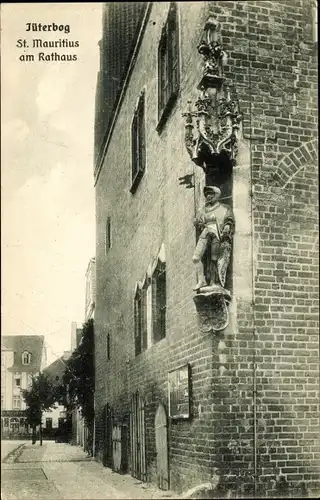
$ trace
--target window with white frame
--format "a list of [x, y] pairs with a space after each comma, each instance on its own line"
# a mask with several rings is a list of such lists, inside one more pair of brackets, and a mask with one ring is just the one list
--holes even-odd
[[29, 365], [31, 362], [31, 354], [30, 352], [24, 351], [22, 355], [22, 364], [25, 365]]
[[166, 337], [166, 272], [165, 249], [164, 245], [162, 244], [156, 260], [149, 266], [143, 283], [137, 284], [134, 299], [134, 326], [135, 348], [135, 355], [137, 356], [154, 344]]
[[21, 409], [21, 397], [19, 396], [14, 396], [13, 399], [13, 409]]

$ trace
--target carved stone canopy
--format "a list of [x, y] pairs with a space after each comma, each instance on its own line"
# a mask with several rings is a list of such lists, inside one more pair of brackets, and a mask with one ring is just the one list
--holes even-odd
[[203, 56], [203, 75], [198, 86], [199, 89], [206, 88], [219, 88], [223, 81], [223, 68], [226, 63], [227, 55], [223, 49], [219, 39], [220, 37], [218, 29], [218, 25], [216, 21], [213, 17], [209, 17], [204, 27], [202, 39], [197, 48], [199, 53]]
[[237, 152], [237, 138], [241, 120], [237, 97], [231, 83], [226, 81], [223, 71], [227, 56], [222, 46], [217, 24], [214, 18], [210, 17], [204, 28], [203, 38], [197, 48], [203, 59], [203, 73], [197, 88], [201, 91], [192, 108], [192, 102], [188, 101], [188, 111], [182, 115], [186, 118], [185, 126], [185, 144], [192, 161], [207, 173], [209, 169], [230, 169], [234, 165]]

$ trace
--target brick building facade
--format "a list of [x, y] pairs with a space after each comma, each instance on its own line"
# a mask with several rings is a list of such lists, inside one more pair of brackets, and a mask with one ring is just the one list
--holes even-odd
[[[317, 68], [312, 1], [232, 1], [138, 4], [126, 32], [129, 4], [112, 3], [104, 9], [104, 36], [100, 45], [101, 61], [97, 92], [95, 162], [96, 216], [96, 295], [95, 324], [96, 374], [96, 456], [113, 468], [112, 441], [122, 442], [122, 465], [115, 469], [129, 470], [133, 476], [179, 492], [208, 481], [218, 482], [216, 492], [227, 490], [270, 494], [297, 488], [302, 495], [306, 488], [315, 488], [320, 481], [319, 416], [318, 259], [317, 89]], [[199, 328], [199, 317], [193, 302], [195, 279], [192, 257], [197, 238], [193, 222], [196, 209], [202, 204], [202, 186], [211, 182], [190, 159], [185, 144], [185, 111], [197, 98], [203, 62], [197, 49], [206, 23], [211, 15], [219, 29], [223, 48], [228, 56], [223, 75], [235, 91], [241, 115], [236, 161], [221, 194], [233, 209], [235, 221], [231, 270], [227, 278], [231, 293], [228, 324], [223, 331], [203, 333]], [[187, 364], [190, 369], [190, 418], [162, 418], [162, 431], [168, 442], [167, 453], [159, 444], [157, 418], [168, 413], [168, 374]], [[114, 69], [117, 85], [108, 93]], [[168, 470], [167, 475], [159, 472], [160, 460]], [[171, 51], [166, 60], [168, 43]]]

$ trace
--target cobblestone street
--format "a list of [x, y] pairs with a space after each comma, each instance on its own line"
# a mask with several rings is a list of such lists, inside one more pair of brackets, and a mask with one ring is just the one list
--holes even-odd
[[88, 458], [81, 448], [67, 444], [48, 441], [42, 445], [27, 443], [18, 452], [16, 459], [13, 463], [2, 463], [2, 500], [39, 499], [119, 499], [128, 498], [137, 499], [168, 498], [173, 496], [167, 493], [140, 482], [128, 475], [119, 475], [92, 459]]

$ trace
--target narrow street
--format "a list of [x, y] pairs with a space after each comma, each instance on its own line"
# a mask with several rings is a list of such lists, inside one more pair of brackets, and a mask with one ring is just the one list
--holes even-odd
[[2, 500], [45, 499], [55, 500], [60, 499], [137, 499], [168, 498], [173, 496], [169, 493], [159, 490], [137, 480], [128, 475], [119, 475], [92, 459], [88, 458], [81, 448], [63, 443], [56, 443], [52, 441], [44, 441], [42, 446], [38, 443], [33, 445], [29, 442], [21, 447], [22, 442], [7, 442], [2, 441], [2, 445], [10, 454], [14, 449], [18, 449], [15, 457], [13, 453], [8, 457], [2, 450], [1, 495]]

